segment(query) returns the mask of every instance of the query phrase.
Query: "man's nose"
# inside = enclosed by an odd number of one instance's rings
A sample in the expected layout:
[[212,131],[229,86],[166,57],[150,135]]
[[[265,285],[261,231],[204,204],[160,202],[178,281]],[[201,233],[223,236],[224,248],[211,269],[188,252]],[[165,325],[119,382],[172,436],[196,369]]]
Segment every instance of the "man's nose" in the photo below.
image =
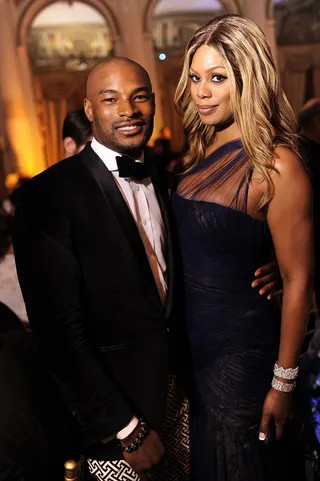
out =
[[121,116],[126,116],[130,117],[136,113],[137,111],[137,109],[135,105],[131,102],[128,100],[124,100],[121,102],[119,102],[118,107],[118,115]]

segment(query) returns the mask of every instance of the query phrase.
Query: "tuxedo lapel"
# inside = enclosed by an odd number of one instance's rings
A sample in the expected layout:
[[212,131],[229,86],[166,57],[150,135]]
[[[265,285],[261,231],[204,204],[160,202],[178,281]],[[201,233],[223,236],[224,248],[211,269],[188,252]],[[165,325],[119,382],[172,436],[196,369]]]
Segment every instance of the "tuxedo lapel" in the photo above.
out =
[[129,246],[138,262],[138,264],[142,271],[142,275],[147,277],[148,281],[154,284],[155,301],[163,312],[163,308],[145,249],[134,219],[112,175],[103,162],[88,143],[84,150],[78,154],[81,160],[94,178],[99,186],[114,216],[120,227]]
[[157,165],[150,159],[148,161],[151,174],[150,175],[154,187],[161,211],[167,235],[167,253],[166,257],[167,271],[167,292],[165,310],[166,318],[169,318],[173,303],[174,283],[174,261],[173,244],[171,222],[169,211],[169,195],[167,186],[163,175],[160,175]]

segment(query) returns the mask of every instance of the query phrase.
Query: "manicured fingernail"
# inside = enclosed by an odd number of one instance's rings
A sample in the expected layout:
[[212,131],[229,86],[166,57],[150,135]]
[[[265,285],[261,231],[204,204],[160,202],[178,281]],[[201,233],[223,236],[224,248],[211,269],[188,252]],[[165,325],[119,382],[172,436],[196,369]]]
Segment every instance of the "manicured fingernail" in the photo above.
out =
[[259,440],[264,441],[266,439],[266,435],[262,432],[260,432],[259,435]]

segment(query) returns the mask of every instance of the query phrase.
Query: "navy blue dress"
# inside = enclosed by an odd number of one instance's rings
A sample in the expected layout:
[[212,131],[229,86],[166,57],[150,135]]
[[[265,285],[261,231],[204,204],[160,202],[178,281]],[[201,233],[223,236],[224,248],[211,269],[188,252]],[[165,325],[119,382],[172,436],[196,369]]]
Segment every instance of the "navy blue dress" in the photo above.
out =
[[179,178],[177,189],[172,200],[182,257],[183,266],[187,333],[191,349],[195,389],[191,402],[191,444],[194,481],[274,481],[279,479],[279,471],[277,443],[267,446],[258,439],[259,427],[264,399],[270,388],[273,372],[273,365],[277,358],[280,333],[280,315],[278,310],[264,297],[251,287],[255,270],[268,261],[272,244],[271,236],[266,222],[257,219],[248,209],[248,195],[250,183],[250,173],[248,161],[240,140],[235,140],[220,147],[190,171]]

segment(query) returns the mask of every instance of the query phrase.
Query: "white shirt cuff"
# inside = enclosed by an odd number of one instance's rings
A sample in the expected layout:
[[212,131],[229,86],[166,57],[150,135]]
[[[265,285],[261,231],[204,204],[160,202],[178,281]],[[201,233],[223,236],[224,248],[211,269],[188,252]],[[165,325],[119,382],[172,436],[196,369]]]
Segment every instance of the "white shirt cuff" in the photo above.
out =
[[139,422],[138,418],[134,417],[133,417],[129,424],[127,426],[117,433],[116,438],[120,440],[122,440],[124,439],[132,433],[137,426]]

